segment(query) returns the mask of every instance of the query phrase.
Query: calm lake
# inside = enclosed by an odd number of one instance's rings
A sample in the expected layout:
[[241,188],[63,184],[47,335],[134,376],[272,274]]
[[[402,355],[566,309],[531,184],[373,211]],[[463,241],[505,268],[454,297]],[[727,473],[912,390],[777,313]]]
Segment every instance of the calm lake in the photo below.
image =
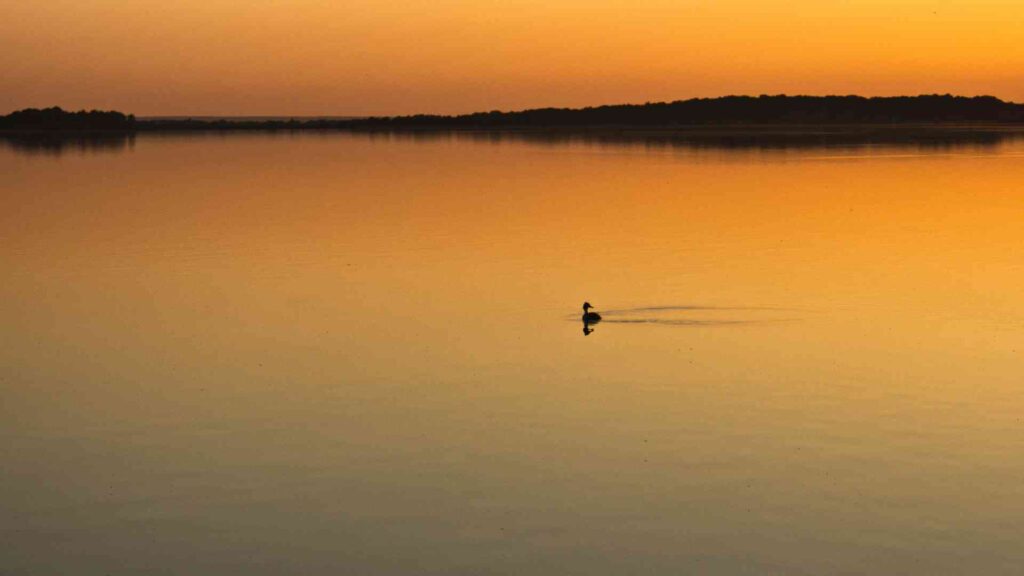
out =
[[[241,574],[587,574],[1020,574],[1024,556],[1024,140],[920,145],[726,147],[566,138],[561,141],[479,135],[424,137],[338,134],[140,135],[131,142],[60,147],[0,145],[0,573],[15,575]],[[579,317],[586,299],[605,317],[585,331]]]

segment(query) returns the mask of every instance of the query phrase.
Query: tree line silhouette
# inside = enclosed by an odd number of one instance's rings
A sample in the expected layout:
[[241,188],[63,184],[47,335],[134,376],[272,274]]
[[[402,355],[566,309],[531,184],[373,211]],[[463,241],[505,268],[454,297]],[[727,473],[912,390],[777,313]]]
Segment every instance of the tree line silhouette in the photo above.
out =
[[511,112],[494,111],[455,116],[425,115],[369,118],[351,121],[354,126],[369,128],[396,127],[503,128],[620,126],[627,127],[665,127],[694,125],[837,124],[875,124],[943,122],[1024,122],[1024,105],[1006,102],[991,96],[967,97],[947,95],[927,95],[907,97],[813,96],[733,96],[684,100],[674,102],[599,106],[576,109],[545,108]]
[[135,120],[134,116],[114,111],[101,111],[97,110],[72,112],[66,111],[57,106],[43,109],[30,108],[14,112],[5,116],[0,117],[0,130],[19,131],[131,131],[135,125]]
[[361,130],[591,128],[609,127],[664,128],[695,126],[908,124],[913,123],[1024,123],[1024,105],[1007,102],[991,96],[966,97],[947,95],[889,97],[833,96],[731,96],[656,103],[614,105],[580,108],[544,108],[510,112],[491,111],[462,115],[421,115],[348,119],[281,120],[175,119],[136,120],[134,116],[112,111],[65,111],[58,107],[21,110],[0,118],[0,131],[143,131],[248,130]]

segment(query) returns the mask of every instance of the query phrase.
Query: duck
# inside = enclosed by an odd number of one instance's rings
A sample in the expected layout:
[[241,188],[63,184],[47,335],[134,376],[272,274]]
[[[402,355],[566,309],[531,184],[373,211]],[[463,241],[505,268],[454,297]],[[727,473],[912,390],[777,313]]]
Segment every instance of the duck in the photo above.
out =
[[596,322],[601,320],[601,315],[596,312],[591,312],[588,310],[594,307],[588,302],[584,302],[582,307],[584,312],[581,319],[585,322]]

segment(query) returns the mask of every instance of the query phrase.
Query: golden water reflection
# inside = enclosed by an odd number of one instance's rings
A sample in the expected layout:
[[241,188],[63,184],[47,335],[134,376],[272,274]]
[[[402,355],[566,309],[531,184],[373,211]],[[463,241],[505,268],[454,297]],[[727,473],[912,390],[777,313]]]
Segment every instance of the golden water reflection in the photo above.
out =
[[[10,541],[0,558],[13,573],[260,573],[342,571],[373,573],[624,573],[1010,573],[1024,561],[1015,538],[1024,509],[1020,379],[1024,341],[1022,240],[1024,150],[1019,143],[934,150],[903,146],[753,149],[629,146],[614,143],[310,135],[138,138],[130,148],[92,154],[26,155],[1,149],[0,264],[4,271],[0,330],[1,526]],[[583,339],[578,307],[587,299],[606,317]]]

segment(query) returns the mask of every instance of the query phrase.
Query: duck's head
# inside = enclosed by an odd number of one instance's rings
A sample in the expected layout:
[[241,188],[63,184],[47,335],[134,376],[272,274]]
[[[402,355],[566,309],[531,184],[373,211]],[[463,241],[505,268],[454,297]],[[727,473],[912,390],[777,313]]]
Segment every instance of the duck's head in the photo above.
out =
[[585,314],[590,308],[594,308],[593,307],[589,302],[584,302],[582,307]]

